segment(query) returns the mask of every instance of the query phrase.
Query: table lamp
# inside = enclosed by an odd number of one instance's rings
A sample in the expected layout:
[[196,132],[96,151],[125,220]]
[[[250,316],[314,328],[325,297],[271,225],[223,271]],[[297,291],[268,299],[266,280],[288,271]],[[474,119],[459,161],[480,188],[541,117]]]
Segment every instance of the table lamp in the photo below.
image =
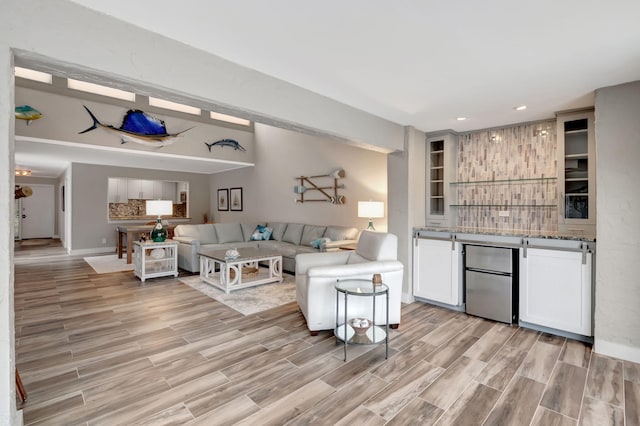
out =
[[168,234],[167,230],[162,223],[161,215],[172,215],[173,211],[173,204],[171,200],[146,200],[146,215],[157,215],[157,222],[154,227],[150,236],[154,242],[164,242],[166,239]]
[[358,201],[358,217],[364,218],[368,218],[369,222],[367,230],[375,230],[372,220],[374,218],[380,218],[384,217],[384,202],[370,201]]

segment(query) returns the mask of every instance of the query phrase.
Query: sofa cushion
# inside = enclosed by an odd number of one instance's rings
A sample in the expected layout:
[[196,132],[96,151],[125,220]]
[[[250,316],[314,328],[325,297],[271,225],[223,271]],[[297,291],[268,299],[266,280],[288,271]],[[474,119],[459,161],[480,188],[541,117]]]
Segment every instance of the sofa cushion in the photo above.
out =
[[257,223],[242,223],[241,226],[244,241],[249,241],[253,240],[251,238],[253,234],[257,227],[258,226],[262,226],[261,224]]
[[298,246],[293,244],[281,242],[277,248],[278,251],[281,256],[291,258],[295,258],[295,257],[297,253]]
[[222,244],[226,243],[235,242],[240,242],[244,241],[242,231],[240,224],[236,223],[215,223],[216,232],[218,239],[218,243]]
[[318,239],[322,237],[326,229],[326,226],[304,225],[302,236],[300,243],[300,245],[306,246],[310,246],[313,241]]
[[358,234],[358,229],[354,227],[334,226],[328,226],[323,236],[330,239],[331,241],[352,240],[356,239]]
[[287,223],[283,223],[275,222],[272,223],[270,222],[266,225],[273,229],[271,239],[278,241],[281,241],[287,227]]
[[305,225],[301,224],[289,223],[282,238],[282,241],[297,245],[300,245],[303,229]]
[[270,227],[265,226],[261,225],[257,225],[256,229],[254,231],[250,237],[250,240],[255,241],[269,240],[273,231],[274,230]]
[[175,235],[181,237],[189,237],[199,241],[203,244],[214,244],[218,243],[216,231],[213,224],[180,224],[182,225],[177,225],[174,231]]

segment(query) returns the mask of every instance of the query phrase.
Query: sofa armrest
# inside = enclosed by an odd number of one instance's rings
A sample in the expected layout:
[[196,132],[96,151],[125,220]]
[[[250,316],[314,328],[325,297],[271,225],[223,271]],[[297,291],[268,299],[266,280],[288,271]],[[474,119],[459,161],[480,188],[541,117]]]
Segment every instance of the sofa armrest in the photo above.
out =
[[309,268],[320,266],[342,264],[346,264],[351,253],[347,251],[337,251],[339,252],[319,253],[305,253],[296,255],[295,259],[296,267],[295,275],[301,275],[306,274]]
[[326,241],[321,245],[320,250],[323,252],[327,252],[339,250],[340,248],[341,247],[349,245],[357,245],[357,240],[340,240],[336,241]]
[[196,245],[200,245],[198,244],[200,243],[198,239],[193,237],[180,237],[174,236],[172,239],[181,243]]
[[361,263],[338,265],[328,265],[309,267],[307,273],[309,277],[327,277],[339,279],[365,275],[369,274],[394,272],[403,270],[403,264],[398,261],[375,261]]

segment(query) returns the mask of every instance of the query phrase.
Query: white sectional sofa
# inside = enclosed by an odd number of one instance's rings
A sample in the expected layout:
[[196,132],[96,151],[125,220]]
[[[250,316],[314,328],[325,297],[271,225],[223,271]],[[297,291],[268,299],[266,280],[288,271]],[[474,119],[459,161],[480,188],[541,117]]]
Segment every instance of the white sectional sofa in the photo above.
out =
[[[182,269],[192,272],[199,272],[199,252],[201,248],[225,250],[232,248],[252,247],[269,248],[276,250],[283,257],[283,270],[295,272],[295,255],[302,253],[309,253],[339,250],[341,246],[357,243],[359,230],[355,227],[333,226],[324,226],[293,223],[270,222],[268,223],[226,223],[204,224],[180,224],[175,227],[173,240],[178,241],[178,266]],[[252,240],[251,237],[259,225],[267,226],[273,230],[269,240]],[[312,247],[311,242],[317,242],[323,238],[322,244],[317,248]]]

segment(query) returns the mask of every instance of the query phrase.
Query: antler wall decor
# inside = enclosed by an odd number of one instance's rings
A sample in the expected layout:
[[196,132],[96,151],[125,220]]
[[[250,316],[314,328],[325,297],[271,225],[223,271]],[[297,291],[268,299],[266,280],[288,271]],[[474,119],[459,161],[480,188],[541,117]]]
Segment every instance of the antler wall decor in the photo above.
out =
[[[295,201],[300,203],[309,202],[328,202],[332,204],[345,204],[346,200],[345,196],[337,194],[339,189],[344,189],[344,184],[338,184],[338,179],[346,177],[345,171],[342,169],[336,169],[325,175],[305,176],[301,176],[294,179],[299,180],[299,185],[294,186],[294,192],[300,196]],[[314,199],[305,199],[304,194],[308,191],[318,191],[326,198]],[[333,186],[324,185],[315,183],[310,179],[319,179],[322,178],[333,178]],[[306,183],[310,186],[305,186]]]

